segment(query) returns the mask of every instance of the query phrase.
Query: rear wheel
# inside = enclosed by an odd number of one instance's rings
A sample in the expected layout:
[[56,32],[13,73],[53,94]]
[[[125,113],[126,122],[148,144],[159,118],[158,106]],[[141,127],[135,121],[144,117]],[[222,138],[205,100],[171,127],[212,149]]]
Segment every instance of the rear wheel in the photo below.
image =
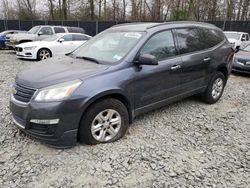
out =
[[82,118],[78,134],[78,138],[80,143],[93,144],[113,142],[123,137],[126,132],[127,128],[129,124],[129,119],[128,112],[126,107],[123,103],[116,99],[108,98],[110,99],[105,99],[98,102],[92,105],[87,111]]
[[216,72],[215,74],[210,81],[208,86],[206,90],[203,95],[203,97],[204,101],[210,104],[216,103],[221,97],[223,93],[226,82],[226,80],[224,74],[220,72]]
[[48,49],[40,49],[37,54],[37,59],[39,60],[43,60],[51,57],[52,56],[51,53]]

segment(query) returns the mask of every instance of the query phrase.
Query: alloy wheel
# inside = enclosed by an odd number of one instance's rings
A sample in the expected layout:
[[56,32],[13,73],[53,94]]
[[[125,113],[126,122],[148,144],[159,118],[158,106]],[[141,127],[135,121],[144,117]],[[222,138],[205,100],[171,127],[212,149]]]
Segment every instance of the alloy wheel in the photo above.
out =
[[213,99],[215,99],[219,98],[219,97],[221,94],[223,90],[223,86],[224,84],[222,79],[221,78],[217,78],[214,82],[212,88],[212,95]]
[[115,110],[111,109],[107,109],[97,114],[93,121],[92,120],[91,131],[93,138],[100,142],[106,142],[114,138],[118,133],[121,127],[121,123],[122,123],[121,119],[121,115]]

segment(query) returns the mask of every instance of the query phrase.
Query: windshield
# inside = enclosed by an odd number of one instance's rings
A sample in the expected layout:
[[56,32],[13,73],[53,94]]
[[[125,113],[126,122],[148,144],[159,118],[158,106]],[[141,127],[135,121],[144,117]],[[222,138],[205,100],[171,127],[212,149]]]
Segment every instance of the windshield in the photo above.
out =
[[239,40],[241,35],[237,33],[224,33],[228,39],[234,39]]
[[247,45],[247,46],[242,49],[243,48],[239,48],[244,51],[250,52],[250,44]]
[[118,31],[108,31],[100,34],[88,41],[83,45],[71,54],[77,57],[88,57],[96,60],[102,62],[113,63],[117,62],[123,58],[132,48],[139,40],[143,34],[143,32],[138,32]]
[[43,39],[43,41],[55,41],[60,37],[57,35],[53,35],[53,36]]
[[0,33],[0,35],[5,35],[9,32],[6,31],[4,31]]
[[36,26],[32,28],[28,31],[28,33],[35,34],[37,33],[40,28],[40,26]]

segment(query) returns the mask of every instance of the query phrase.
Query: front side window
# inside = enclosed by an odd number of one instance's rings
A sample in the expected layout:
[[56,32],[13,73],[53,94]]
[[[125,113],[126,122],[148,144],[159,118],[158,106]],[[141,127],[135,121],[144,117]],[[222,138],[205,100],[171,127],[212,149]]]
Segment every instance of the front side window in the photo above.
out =
[[170,31],[165,31],[158,33],[151,37],[143,47],[140,52],[140,54],[150,54],[154,56],[159,60],[162,60],[176,55],[176,51],[174,41],[172,32],[169,30]]
[[114,64],[126,56],[126,55],[135,45],[140,39],[144,33],[145,32],[119,31],[108,31],[100,34],[89,40],[82,46],[76,50],[73,54],[74,56],[81,57],[86,57],[93,58],[101,62],[110,63]]
[[72,35],[70,34],[66,34],[68,35],[65,35],[61,38],[65,40],[63,41],[72,41]]
[[42,35],[53,35],[53,32],[51,28],[49,27],[44,27],[40,29],[39,33]]

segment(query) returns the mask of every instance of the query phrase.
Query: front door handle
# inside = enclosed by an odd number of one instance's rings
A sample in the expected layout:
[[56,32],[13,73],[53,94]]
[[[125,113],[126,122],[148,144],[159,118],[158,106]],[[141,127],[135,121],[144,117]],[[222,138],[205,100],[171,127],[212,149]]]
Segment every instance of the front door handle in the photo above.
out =
[[181,68],[181,66],[179,65],[173,65],[171,68],[171,70],[176,70]]
[[211,60],[211,58],[209,57],[207,57],[203,59],[203,62],[210,62]]

